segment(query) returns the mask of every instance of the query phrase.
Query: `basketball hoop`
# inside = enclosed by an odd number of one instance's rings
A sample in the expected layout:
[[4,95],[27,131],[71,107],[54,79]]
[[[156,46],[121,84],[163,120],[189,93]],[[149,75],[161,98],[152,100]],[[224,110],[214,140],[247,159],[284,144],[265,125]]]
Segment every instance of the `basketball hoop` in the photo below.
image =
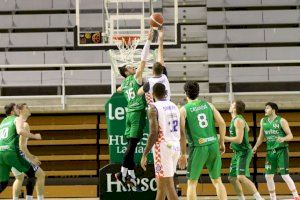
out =
[[112,37],[113,44],[114,43],[118,47],[118,51],[120,52],[114,52],[116,53],[115,56],[118,56],[115,59],[120,61],[124,63],[132,64],[134,61],[134,56],[135,52],[140,40],[140,36],[133,35],[135,36],[129,35],[116,35]]
[[[137,49],[137,46],[145,40],[138,35],[113,35],[112,38],[113,43],[118,47],[118,50],[109,50],[111,60],[112,64],[115,74],[119,74],[118,68],[125,65],[131,65],[137,68],[140,62],[142,49]],[[146,61],[148,67],[153,65],[153,61],[155,60],[156,55],[155,51],[152,51],[149,55]],[[146,69],[145,72],[147,75],[151,73],[151,70]]]

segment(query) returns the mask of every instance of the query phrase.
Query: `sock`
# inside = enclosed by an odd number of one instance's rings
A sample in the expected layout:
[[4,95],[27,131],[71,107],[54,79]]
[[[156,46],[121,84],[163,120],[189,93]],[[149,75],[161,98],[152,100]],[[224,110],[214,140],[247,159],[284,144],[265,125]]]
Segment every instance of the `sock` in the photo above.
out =
[[134,170],[128,170],[128,174],[134,179],[136,178]]
[[33,196],[26,195],[26,200],[33,200]]
[[44,200],[44,195],[38,195],[37,198],[39,200]]
[[285,174],[287,175],[281,175],[284,180],[288,186],[288,187],[292,193],[294,198],[299,197],[294,181],[292,179],[289,174]]
[[274,192],[275,193],[270,193],[270,200],[277,200],[276,193]]
[[239,196],[238,195],[238,200],[245,200],[245,196],[243,195]]
[[257,200],[262,200],[263,199],[259,193],[260,192],[255,192],[257,193],[253,194],[253,197]]
[[292,194],[294,198],[300,197],[299,196],[299,195],[296,189],[292,191]]
[[121,172],[123,177],[126,177],[127,175],[128,168],[126,168],[122,166],[121,168]]

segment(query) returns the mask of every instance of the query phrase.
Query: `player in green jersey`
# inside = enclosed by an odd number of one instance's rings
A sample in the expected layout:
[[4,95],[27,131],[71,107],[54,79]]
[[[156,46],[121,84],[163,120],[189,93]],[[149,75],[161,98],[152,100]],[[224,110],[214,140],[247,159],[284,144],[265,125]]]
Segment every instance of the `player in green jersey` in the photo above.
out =
[[250,177],[249,165],[250,165],[253,154],[252,152],[252,148],[249,142],[249,137],[248,133],[249,131],[249,127],[243,116],[245,109],[245,103],[242,101],[234,101],[231,105],[229,111],[231,114],[232,119],[230,125],[229,129],[230,133],[230,136],[225,136],[225,142],[231,142],[230,148],[235,152],[231,160],[230,171],[228,179],[233,186],[238,196],[238,200],[245,200],[244,193],[243,195],[242,185],[250,191],[256,200],[261,200],[263,199],[257,190],[253,182],[246,177]]
[[26,187],[28,195],[32,194],[34,189],[35,181],[35,172],[33,168],[27,160],[23,158],[20,154],[19,141],[19,135],[26,137],[35,138],[34,134],[32,134],[23,128],[24,122],[21,118],[16,116],[17,112],[16,106],[13,102],[5,106],[5,112],[7,116],[5,119],[3,119],[0,125],[0,193],[7,187],[9,178],[9,174],[12,167],[16,168],[18,171],[23,172],[28,176],[28,179]]
[[[225,152],[224,138],[226,131],[226,125],[224,120],[217,109],[210,103],[198,99],[199,91],[199,84],[194,81],[189,81],[184,86],[184,91],[185,91],[188,103],[180,109],[181,118],[180,119],[181,138],[185,138],[187,133],[190,151],[189,156],[187,174],[188,179],[187,200],[196,200],[197,196],[196,189],[199,177],[200,177],[203,168],[205,165],[208,169],[211,180],[216,189],[217,194],[219,199],[227,199],[227,194],[221,179],[221,153]],[[185,168],[187,161],[185,140],[181,140],[181,156],[179,160],[179,166],[181,169]],[[219,127],[220,139],[218,140],[216,131],[215,122],[217,123]]]
[[135,167],[134,156],[135,150],[139,141],[143,137],[144,129],[146,125],[146,104],[145,97],[137,95],[138,90],[142,85],[142,76],[146,63],[147,57],[149,53],[151,37],[152,37],[152,31],[150,31],[148,35],[148,39],[143,49],[141,56],[141,61],[137,69],[135,71],[135,67],[131,65],[126,65],[119,68],[120,73],[125,79],[117,90],[119,92],[123,92],[128,103],[126,113],[126,125],[125,136],[128,142],[127,149],[124,155],[124,159],[122,164],[121,171],[115,174],[115,178],[122,183],[123,186],[127,187],[127,183],[133,186],[137,186],[136,179],[134,168]]
[[274,178],[274,174],[279,172],[284,180],[288,186],[293,195],[295,200],[299,200],[300,199],[294,182],[291,178],[289,174],[289,157],[288,142],[293,139],[293,135],[288,124],[287,120],[278,115],[277,114],[278,108],[277,104],[271,102],[267,102],[265,109],[265,117],[261,119],[260,124],[260,133],[256,143],[252,150],[255,154],[259,146],[263,143],[264,139],[266,139],[267,152],[265,166],[266,175],[265,176],[267,183],[268,189],[270,194],[271,200],[276,200],[276,196]]

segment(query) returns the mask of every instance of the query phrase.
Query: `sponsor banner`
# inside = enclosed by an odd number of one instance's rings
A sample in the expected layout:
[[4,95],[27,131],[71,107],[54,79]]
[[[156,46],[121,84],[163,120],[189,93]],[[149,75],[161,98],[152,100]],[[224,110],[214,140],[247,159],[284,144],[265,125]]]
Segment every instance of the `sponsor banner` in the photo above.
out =
[[109,164],[101,169],[99,174],[100,180],[100,200],[112,200],[116,199],[127,200],[154,200],[156,196],[156,192],[157,188],[155,180],[154,166],[151,164],[147,165],[147,170],[145,171],[139,167],[135,168],[136,177],[141,190],[138,192],[132,189],[128,189],[122,186],[120,182],[115,179],[115,173],[119,172],[121,165],[119,164]]
[[[105,108],[107,127],[109,145],[110,163],[119,164],[123,163],[123,156],[127,149],[127,141],[124,135],[125,130],[126,126],[126,111],[127,101],[122,93],[114,93],[112,97],[106,102]],[[144,136],[139,143],[136,149],[135,156],[135,160],[136,164],[139,164],[142,154],[146,145],[149,133],[149,123],[147,118],[147,123],[146,127],[144,131]],[[153,157],[151,152],[148,157],[149,163],[153,163]]]

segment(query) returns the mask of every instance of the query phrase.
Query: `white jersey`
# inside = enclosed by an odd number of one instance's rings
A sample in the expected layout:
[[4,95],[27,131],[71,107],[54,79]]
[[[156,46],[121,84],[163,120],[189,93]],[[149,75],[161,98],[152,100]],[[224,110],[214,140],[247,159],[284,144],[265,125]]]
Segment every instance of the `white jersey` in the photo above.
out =
[[180,138],[180,121],[179,123],[180,117],[180,113],[178,107],[172,102],[168,100],[164,100],[162,101],[158,101],[153,104],[156,108],[158,113],[158,118],[159,134],[162,134],[162,136],[167,143],[170,142],[179,142]]
[[164,74],[163,74],[159,77],[152,77],[148,79],[150,89],[149,91],[152,95],[153,91],[153,86],[157,83],[161,83],[165,85],[166,91],[166,95],[167,93],[166,98],[167,100],[171,100],[170,99],[171,94],[169,81],[166,75]]
[[158,116],[158,138],[153,148],[153,153],[155,170],[155,174],[157,178],[164,177],[173,177],[176,170],[177,163],[180,156],[180,114],[179,110],[175,104],[168,100],[163,101],[158,101],[153,104],[157,110]]

